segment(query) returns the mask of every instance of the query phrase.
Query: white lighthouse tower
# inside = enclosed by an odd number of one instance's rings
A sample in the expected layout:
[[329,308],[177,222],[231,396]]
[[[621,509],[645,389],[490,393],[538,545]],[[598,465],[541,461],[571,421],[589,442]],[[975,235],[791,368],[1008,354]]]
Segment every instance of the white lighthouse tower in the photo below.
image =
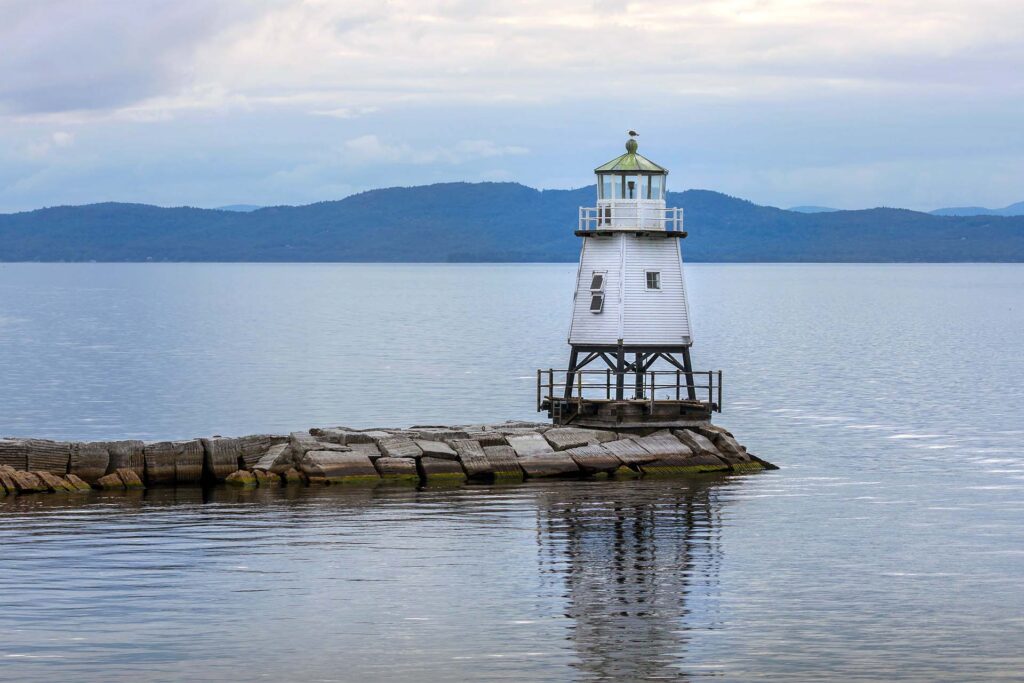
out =
[[580,208],[577,235],[583,238],[568,341],[571,347],[568,369],[538,371],[538,409],[547,411],[556,423],[595,426],[683,426],[708,420],[712,411],[721,410],[721,372],[694,372],[691,361],[692,336],[680,245],[685,233],[681,208],[666,207],[665,196],[668,170],[637,153],[636,133],[631,130],[624,154],[596,168],[597,206]]

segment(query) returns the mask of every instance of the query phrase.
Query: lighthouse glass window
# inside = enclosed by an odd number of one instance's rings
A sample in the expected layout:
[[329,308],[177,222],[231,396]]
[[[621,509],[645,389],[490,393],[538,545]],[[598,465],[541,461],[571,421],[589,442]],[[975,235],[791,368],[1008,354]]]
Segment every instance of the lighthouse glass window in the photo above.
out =
[[654,271],[646,271],[646,286],[648,290],[661,290],[661,281],[660,272]]
[[650,189],[648,198],[653,199],[662,199],[663,185],[663,177],[659,175],[650,176]]

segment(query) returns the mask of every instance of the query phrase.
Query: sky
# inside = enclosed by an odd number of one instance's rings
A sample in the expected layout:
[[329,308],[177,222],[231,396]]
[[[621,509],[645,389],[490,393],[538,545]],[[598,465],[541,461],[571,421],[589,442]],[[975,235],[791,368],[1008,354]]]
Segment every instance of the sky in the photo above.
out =
[[1002,206],[1024,199],[1024,3],[1019,0],[705,0],[656,2],[549,0],[0,0],[0,212],[106,201],[198,206],[300,204],[336,199],[368,189],[452,181],[513,181],[540,188],[571,188],[591,184],[592,168],[620,154],[629,128],[639,131],[640,152],[670,169],[669,189],[707,188],[774,206],[821,205],[842,208],[893,206],[921,209],[963,205]]

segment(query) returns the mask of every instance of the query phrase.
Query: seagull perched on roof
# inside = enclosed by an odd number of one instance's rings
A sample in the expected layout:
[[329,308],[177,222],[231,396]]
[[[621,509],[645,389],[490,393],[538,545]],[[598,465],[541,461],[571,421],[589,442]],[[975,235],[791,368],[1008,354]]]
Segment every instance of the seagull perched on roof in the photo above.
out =
[[629,130],[628,133],[631,137],[635,137],[639,135],[638,134],[637,132],[633,130]]

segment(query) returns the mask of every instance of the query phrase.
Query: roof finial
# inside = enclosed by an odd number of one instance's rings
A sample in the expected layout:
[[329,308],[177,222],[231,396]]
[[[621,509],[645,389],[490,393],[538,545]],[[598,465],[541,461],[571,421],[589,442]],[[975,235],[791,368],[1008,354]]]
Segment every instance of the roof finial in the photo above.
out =
[[638,143],[635,139],[639,134],[634,130],[629,130],[627,134],[631,137],[626,143],[626,147],[627,153],[631,154],[636,153],[638,147]]

